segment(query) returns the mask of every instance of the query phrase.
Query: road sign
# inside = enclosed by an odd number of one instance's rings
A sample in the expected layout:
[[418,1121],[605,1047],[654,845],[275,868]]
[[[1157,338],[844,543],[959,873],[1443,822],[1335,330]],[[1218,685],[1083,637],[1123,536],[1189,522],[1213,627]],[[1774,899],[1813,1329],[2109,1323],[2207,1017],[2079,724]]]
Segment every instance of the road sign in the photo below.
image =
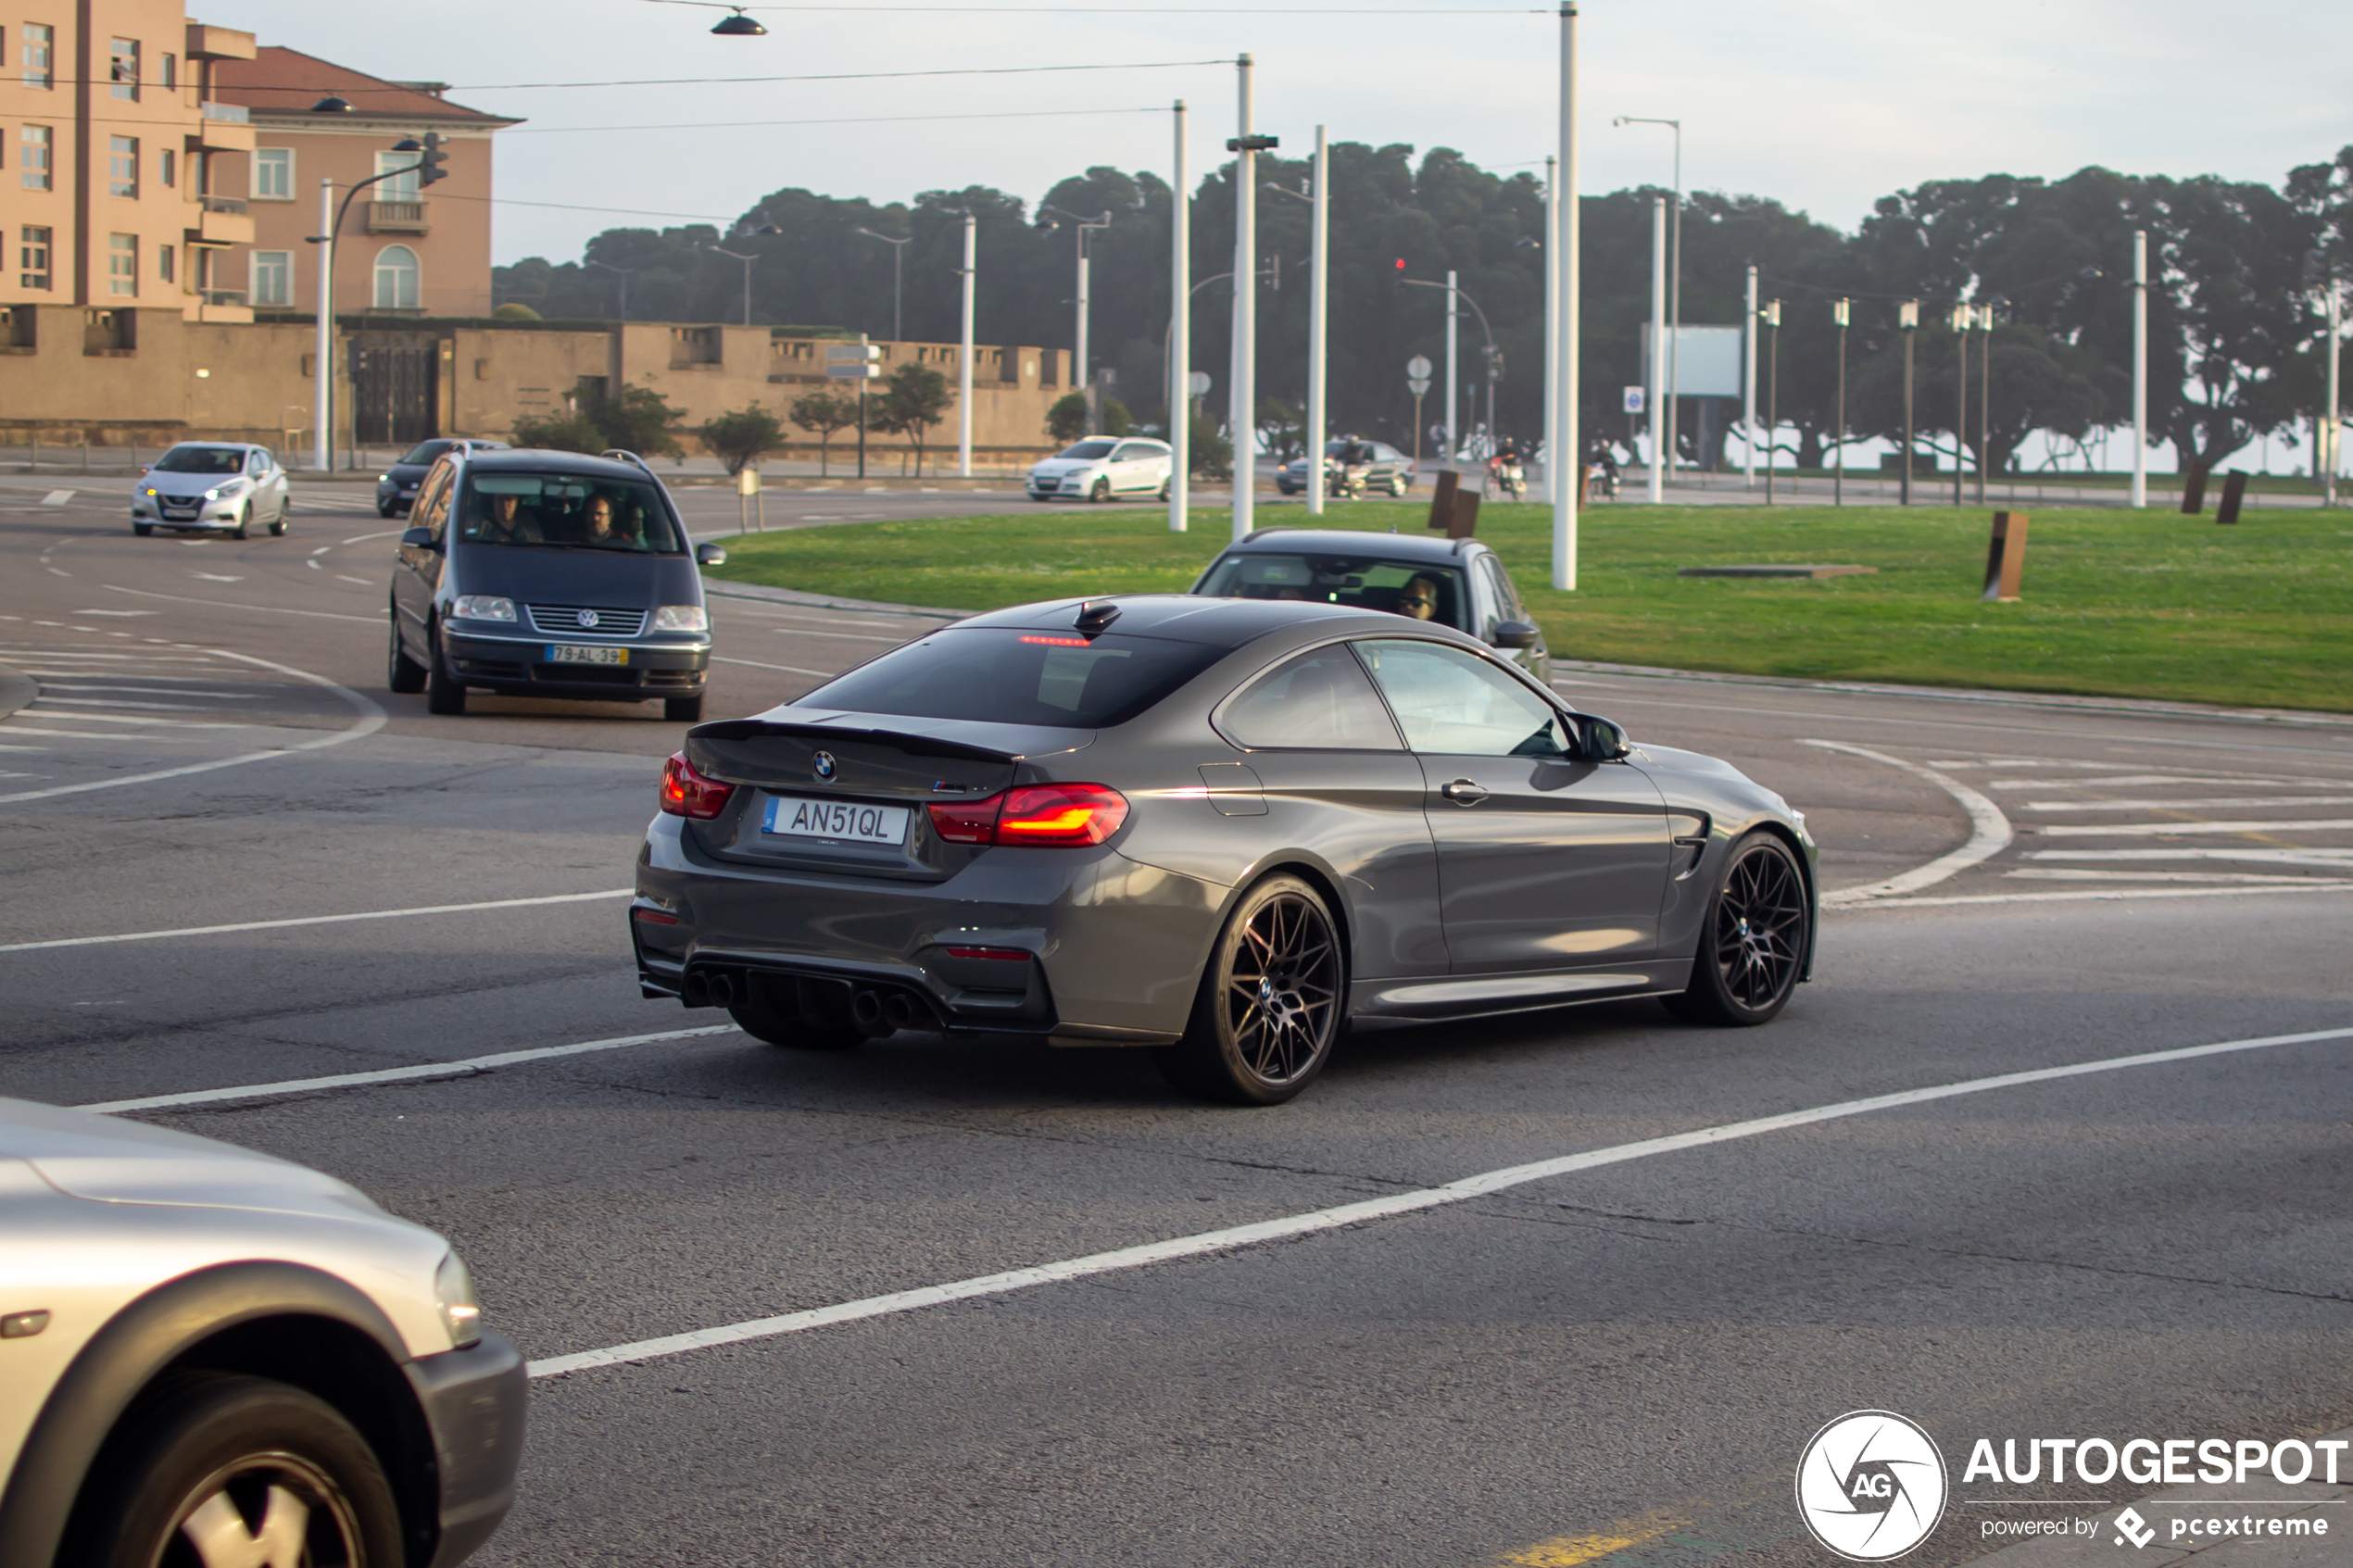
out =
[[826,357],[830,362],[875,362],[881,358],[881,351],[878,345],[865,344],[845,345],[829,345]]
[[1417,397],[1424,395],[1428,391],[1431,383],[1429,378],[1425,377],[1410,377],[1408,381],[1409,391]]
[[1204,371],[1195,370],[1189,374],[1188,384],[1190,395],[1197,398],[1206,396],[1211,390],[1213,383],[1210,374]]
[[1432,362],[1425,356],[1417,355],[1409,359],[1406,369],[1409,379],[1427,382],[1430,377],[1433,370]]
[[1645,387],[1635,385],[1623,387],[1623,411],[1629,415],[1640,415],[1645,411],[1646,404]]
[[755,468],[748,466],[738,470],[736,477],[739,494],[747,496],[760,494],[762,488],[761,472]]
[[880,379],[883,373],[878,364],[868,363],[830,363],[825,367],[828,379],[852,379],[859,380]]

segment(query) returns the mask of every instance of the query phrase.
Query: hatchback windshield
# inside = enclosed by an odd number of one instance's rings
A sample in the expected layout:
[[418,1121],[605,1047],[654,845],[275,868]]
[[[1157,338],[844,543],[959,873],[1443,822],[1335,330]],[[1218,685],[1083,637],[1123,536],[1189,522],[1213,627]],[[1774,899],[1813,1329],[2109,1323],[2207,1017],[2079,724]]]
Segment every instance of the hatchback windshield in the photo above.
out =
[[1384,611],[1468,629],[1466,591],[1461,571],[1448,566],[1365,558],[1251,552],[1231,554],[1218,561],[1194,592],[1209,596],[1315,601]]
[[243,472],[245,456],[242,448],[184,445],[168,449],[154,466],[159,471],[201,474],[235,474]]
[[445,438],[420,442],[397,460],[399,465],[426,467],[456,444]]
[[1145,638],[975,628],[946,630],[895,650],[800,697],[795,705],[873,713],[1031,725],[1097,728],[1117,725],[1143,712],[1224,655],[1223,647]]
[[663,554],[684,554],[684,544],[653,486],[644,483],[554,473],[502,472],[470,475],[459,526],[459,538],[473,543],[547,547],[595,548]]
[[1058,460],[1094,460],[1106,458],[1115,449],[1116,442],[1110,440],[1094,439],[1078,442],[1057,455]]

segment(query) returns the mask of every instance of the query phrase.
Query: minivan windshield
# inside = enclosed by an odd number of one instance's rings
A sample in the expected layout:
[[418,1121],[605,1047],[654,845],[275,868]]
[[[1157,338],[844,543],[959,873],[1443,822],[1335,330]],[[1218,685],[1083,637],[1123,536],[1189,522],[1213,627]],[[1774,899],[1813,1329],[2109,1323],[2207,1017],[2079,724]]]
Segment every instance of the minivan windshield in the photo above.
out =
[[167,450],[153,467],[158,471],[201,474],[237,474],[244,470],[245,453],[237,447],[181,445]]
[[434,439],[421,442],[397,459],[397,465],[427,467],[456,443],[447,439]]
[[1229,651],[1220,646],[1107,634],[1089,639],[1066,633],[993,628],[949,628],[888,653],[798,698],[793,706],[873,713],[1039,726],[1098,728],[1118,725],[1145,711]]
[[591,548],[654,554],[684,554],[686,546],[655,488],[648,483],[571,474],[508,471],[469,473],[458,529],[459,539],[477,544],[538,547]]
[[1194,592],[1208,596],[1313,601],[1394,613],[1469,630],[1469,603],[1461,570],[1437,564],[1351,557],[1234,552],[1217,561]]
[[1115,449],[1116,442],[1112,440],[1091,439],[1076,443],[1056,455],[1059,460],[1094,460],[1108,457]]

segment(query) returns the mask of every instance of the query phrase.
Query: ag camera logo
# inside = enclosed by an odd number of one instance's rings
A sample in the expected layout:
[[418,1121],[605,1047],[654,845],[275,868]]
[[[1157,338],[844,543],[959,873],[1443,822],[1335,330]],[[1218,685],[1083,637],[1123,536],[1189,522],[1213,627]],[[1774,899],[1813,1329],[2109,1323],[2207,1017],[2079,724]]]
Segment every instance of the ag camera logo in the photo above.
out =
[[1898,1558],[1923,1542],[1940,1522],[1947,1499],[1947,1474],[1940,1452],[1927,1432],[1906,1417],[1883,1410],[1852,1411],[1826,1424],[1807,1442],[1796,1471],[1795,1488],[1800,1515],[1817,1540],[1831,1552],[1853,1562],[1878,1562]]

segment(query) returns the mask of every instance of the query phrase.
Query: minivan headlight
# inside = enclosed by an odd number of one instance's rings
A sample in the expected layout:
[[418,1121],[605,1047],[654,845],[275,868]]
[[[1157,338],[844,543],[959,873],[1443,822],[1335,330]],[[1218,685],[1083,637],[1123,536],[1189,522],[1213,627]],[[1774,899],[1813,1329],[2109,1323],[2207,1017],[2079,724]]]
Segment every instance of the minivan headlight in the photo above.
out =
[[468,1348],[481,1341],[481,1310],[469,1270],[454,1251],[447,1252],[434,1275],[434,1290],[437,1305],[453,1349]]
[[657,608],[652,620],[651,630],[658,632],[686,633],[700,633],[709,629],[706,608],[697,605],[667,605]]
[[481,595],[459,595],[453,601],[451,612],[457,618],[496,621],[513,622],[517,619],[514,602],[508,597]]

